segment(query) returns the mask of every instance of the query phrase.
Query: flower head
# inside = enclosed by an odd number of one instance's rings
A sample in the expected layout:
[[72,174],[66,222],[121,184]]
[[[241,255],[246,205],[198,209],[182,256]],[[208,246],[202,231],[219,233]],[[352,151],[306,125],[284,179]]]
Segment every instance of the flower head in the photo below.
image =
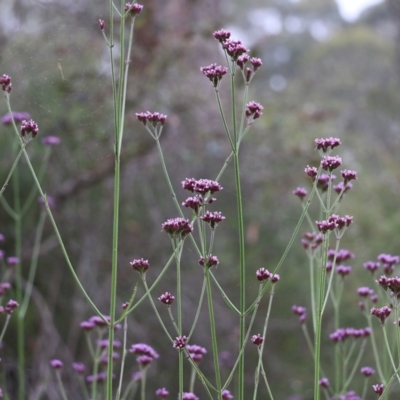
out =
[[384,390],[384,385],[382,384],[374,384],[376,385],[372,385],[374,392],[379,395],[382,395]]
[[50,136],[43,137],[41,141],[44,145],[51,146],[56,146],[60,144],[61,143],[61,139],[57,136],[54,136],[50,135]]
[[328,388],[330,385],[328,378],[324,377],[319,380],[319,386],[323,388]]
[[250,125],[254,120],[258,118],[262,115],[263,107],[262,105],[254,101],[250,101],[252,102],[247,103],[245,112],[247,119],[247,123]]
[[222,400],[232,400],[234,398],[232,394],[231,395],[230,391],[225,389],[226,390],[223,390],[221,394]]
[[150,266],[149,261],[142,258],[140,259],[134,259],[130,264],[133,269],[141,273],[142,274],[144,274]]
[[178,336],[173,342],[173,347],[179,350],[181,350],[186,346],[187,338],[186,336]]
[[315,139],[316,149],[321,150],[323,153],[327,153],[328,151],[333,149],[341,144],[341,142],[339,138],[335,138],[331,137],[329,138],[319,138]]
[[75,362],[72,364],[73,369],[78,373],[81,374],[83,374],[85,370],[85,365],[83,363]]
[[243,45],[241,41],[229,40],[227,40],[222,43],[223,50],[224,49],[234,62],[235,61],[236,61],[240,55],[244,54],[244,53],[248,52],[248,48],[247,50]]
[[342,159],[338,156],[324,156],[321,162],[322,168],[327,171],[331,171],[330,172],[339,167],[342,163]]
[[186,347],[188,351],[191,358],[196,362],[200,362],[203,358],[203,357],[207,352],[207,350],[203,347],[196,345],[187,345]]
[[29,142],[31,140],[36,137],[36,136],[39,132],[39,128],[36,122],[31,119],[32,120],[26,121],[28,120],[23,120],[21,126],[21,135],[25,143]]
[[146,356],[150,358],[155,359],[159,358],[159,354],[155,352],[155,350],[150,346],[146,344],[140,343],[132,345],[129,351],[140,356]]
[[221,212],[212,212],[208,211],[200,218],[205,222],[206,222],[210,224],[211,229],[215,229],[218,224],[226,218],[223,216],[222,216]]
[[229,39],[232,33],[224,29],[221,29],[216,31],[213,34],[214,38],[220,42],[221,43],[223,43]]
[[3,74],[0,78],[0,84],[1,86],[3,91],[7,93],[10,93],[12,89],[11,77],[9,75]]
[[267,280],[271,278],[272,277],[272,273],[270,273],[267,269],[262,267],[263,268],[259,268],[256,272],[256,278],[261,282],[265,280]]
[[211,254],[204,259],[204,257],[200,257],[199,262],[198,260],[199,265],[203,266],[204,267],[210,268],[219,264],[219,261],[217,257]]
[[102,19],[99,19],[98,21],[99,27],[101,31],[104,31],[105,23],[106,22]]
[[303,200],[307,195],[307,190],[303,187],[297,187],[296,189],[291,192],[301,200]]
[[172,293],[166,292],[165,293],[161,295],[158,299],[164,304],[168,306],[169,306],[174,302],[175,298],[176,297],[171,294]]
[[131,17],[135,17],[136,15],[140,14],[144,6],[137,3],[130,4],[132,3],[126,3],[124,9],[125,12],[129,12],[129,13]]
[[193,227],[190,223],[189,220],[181,218],[175,218],[173,219],[169,219],[165,222],[162,225],[162,230],[169,234],[171,238],[178,238],[183,239],[189,234],[193,231]]
[[372,308],[370,312],[371,312],[371,314],[377,317],[380,321],[382,325],[384,325],[386,320],[389,316],[391,313],[392,309],[386,306],[384,306],[380,308]]
[[13,313],[14,309],[18,307],[19,305],[19,303],[17,301],[10,299],[7,303],[5,307],[5,312],[10,315]]
[[194,393],[190,392],[183,392],[182,395],[182,399],[179,400],[199,400],[199,399]]
[[371,367],[367,366],[363,367],[362,367],[360,371],[365,377],[368,377],[374,374],[375,374],[375,370]]
[[251,338],[252,343],[258,346],[259,346],[263,343],[264,339],[264,337],[259,334],[255,335],[254,334]]
[[168,390],[164,387],[162,388],[160,388],[156,390],[155,394],[162,399],[167,399],[167,398],[169,394]]
[[226,67],[218,65],[214,63],[207,66],[203,67],[200,68],[201,72],[210,80],[215,88],[219,86],[220,81],[221,81],[223,76],[229,71]]
[[63,367],[63,363],[62,361],[57,359],[54,359],[50,361],[50,364],[53,369],[61,369]]
[[13,119],[15,123],[20,123],[24,120],[27,120],[31,118],[31,115],[27,112],[21,112],[13,111],[12,114],[8,113],[1,118],[0,121],[3,125],[11,125]]

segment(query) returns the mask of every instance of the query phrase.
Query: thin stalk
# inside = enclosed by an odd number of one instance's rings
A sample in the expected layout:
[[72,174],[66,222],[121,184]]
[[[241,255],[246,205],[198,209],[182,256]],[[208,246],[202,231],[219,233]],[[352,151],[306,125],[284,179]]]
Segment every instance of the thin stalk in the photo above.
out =
[[125,361],[127,353],[127,347],[126,349],[127,341],[127,318],[124,319],[123,328],[123,352],[122,357],[120,374],[119,383],[116,395],[116,400],[120,400],[122,387],[123,374],[124,374]]
[[57,369],[55,372],[56,372],[56,374],[58,385],[60,390],[61,396],[63,400],[68,400],[68,397],[65,391],[65,390],[61,377],[60,370]]
[[17,155],[6,179],[0,191],[0,197],[2,197],[4,191],[8,185],[8,183],[18,163],[20,158],[23,153],[24,147],[25,149],[26,144],[23,144],[23,145],[20,149]]
[[196,327],[200,312],[203,301],[206,288],[206,281],[204,278],[199,301],[199,303],[196,312],[195,317],[193,322],[192,327],[188,335],[188,341],[190,341],[190,339],[194,331],[195,327]]
[[382,325],[382,327],[384,338],[385,343],[391,364],[398,380],[400,383],[400,376],[397,371],[398,368],[396,366],[392,355],[390,346],[387,335],[386,330],[384,325]]
[[385,376],[382,369],[380,355],[377,346],[376,339],[374,331],[372,324],[372,318],[371,314],[369,312],[365,313],[367,319],[371,334],[370,335],[374,358],[378,373],[379,377],[379,380],[383,383],[387,382],[386,381]]
[[205,266],[205,275],[207,286],[207,295],[209,314],[210,327],[211,331],[212,346],[214,366],[215,371],[216,383],[218,398],[222,400],[221,393],[221,376],[219,364],[219,355],[218,350],[217,335],[215,323],[215,318],[213,306],[213,301],[211,288],[211,284],[209,274],[209,269]]

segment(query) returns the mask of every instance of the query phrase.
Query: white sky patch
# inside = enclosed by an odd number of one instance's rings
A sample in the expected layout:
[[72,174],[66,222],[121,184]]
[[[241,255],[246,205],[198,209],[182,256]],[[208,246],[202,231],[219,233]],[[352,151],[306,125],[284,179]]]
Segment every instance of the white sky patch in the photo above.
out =
[[364,10],[369,7],[377,4],[382,3],[383,0],[336,0],[341,14],[344,19],[350,22],[355,21]]

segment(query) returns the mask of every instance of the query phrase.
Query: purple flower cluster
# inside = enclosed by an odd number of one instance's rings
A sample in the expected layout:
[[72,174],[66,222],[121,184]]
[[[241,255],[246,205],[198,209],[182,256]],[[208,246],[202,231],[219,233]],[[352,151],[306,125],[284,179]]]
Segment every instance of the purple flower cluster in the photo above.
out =
[[149,364],[154,360],[158,358],[159,358],[159,356],[152,347],[146,344],[140,343],[132,345],[129,351],[130,352],[134,354],[137,354],[138,356],[136,360],[140,365],[145,366]]
[[352,267],[350,266],[342,265],[338,265],[336,268],[336,272],[343,278],[351,273],[352,269]]
[[214,63],[208,66],[202,67],[200,69],[203,74],[210,80],[215,88],[217,88],[223,76],[227,73],[228,69],[225,67],[218,65]]
[[301,324],[305,323],[307,314],[306,313],[306,308],[301,306],[293,305],[292,307],[292,311],[294,314],[299,316],[299,319]]
[[20,305],[19,304],[17,301],[10,299],[7,303],[4,309],[7,314],[11,315],[15,309],[16,308]]
[[379,255],[378,254],[377,260],[382,263],[383,268],[385,273],[388,275],[392,274],[394,270],[395,265],[399,264],[400,260],[400,256],[395,256],[388,254],[383,253]]
[[359,329],[355,329],[355,328],[350,327],[348,328],[340,328],[338,329],[334,332],[329,335],[331,340],[336,343],[340,342],[344,342],[345,340],[349,338],[353,338],[355,339],[369,337],[371,334],[371,329],[368,327]]
[[277,274],[273,274],[270,272],[265,268],[259,268],[256,272],[256,278],[261,282],[268,280],[271,280],[272,283],[275,283],[279,281],[280,280],[280,276]]
[[374,392],[379,395],[382,395],[384,390],[384,385],[382,384],[374,384],[376,385],[372,385]]
[[316,149],[320,150],[324,153],[328,152],[329,150],[333,150],[334,148],[340,146],[341,142],[339,138],[335,138],[332,137],[328,138],[319,138],[315,139]]
[[212,180],[206,179],[201,179],[197,180],[193,178],[186,178],[182,183],[182,188],[191,192],[204,196],[213,194],[222,190],[224,188],[217,182]]
[[366,377],[368,377],[374,374],[375,374],[375,370],[371,367],[367,366],[363,367],[362,367],[360,371],[362,375],[363,374]]
[[21,135],[23,138],[25,142],[27,142],[36,137],[36,136],[39,132],[39,128],[37,123],[31,119],[32,120],[23,120],[21,126]]
[[260,346],[264,341],[264,337],[259,334],[255,334],[257,335],[253,335],[251,338],[252,343],[256,345],[256,346]]
[[323,241],[323,235],[319,233],[320,234],[318,234],[314,232],[307,232],[302,235],[301,244],[302,244],[304,249],[309,249],[314,250],[318,248]]
[[329,379],[325,377],[324,377],[319,380],[319,386],[326,389],[327,388],[330,386]]
[[183,392],[182,395],[182,399],[179,400],[199,400],[199,399],[194,393],[190,392]]
[[358,288],[357,292],[360,297],[367,297],[371,296],[374,292],[373,289],[372,289],[368,287],[362,287]]
[[203,221],[210,224],[211,229],[215,229],[219,222],[223,221],[225,218],[226,217],[222,216],[221,212],[213,212],[207,211],[201,218]]
[[158,299],[160,301],[164,304],[168,306],[169,306],[174,302],[175,298],[176,297],[171,294],[172,293],[166,292],[165,293],[161,295]]
[[13,111],[12,114],[8,113],[1,118],[1,120],[0,120],[3,125],[11,125],[12,121],[13,119],[15,123],[19,123],[23,121],[23,120],[27,120],[31,118],[31,115],[27,112],[21,112]]
[[340,217],[337,215],[333,214],[327,219],[329,220],[316,221],[316,223],[318,230],[324,234],[328,231],[338,230],[339,231],[346,227],[349,227],[353,221],[353,217],[347,215],[344,217]]
[[329,260],[333,261],[335,258],[337,263],[341,263],[347,260],[352,259],[355,257],[354,253],[346,249],[339,249],[336,253],[334,249],[329,249],[327,255]]
[[262,114],[263,108],[260,104],[254,101],[252,101],[246,104],[245,114],[247,118],[247,123],[250,125],[254,120],[259,118]]
[[389,277],[382,275],[377,281],[377,282],[383,289],[387,291],[388,290],[395,296],[398,298],[400,297],[400,277]]
[[249,50],[245,48],[241,41],[235,40],[229,40],[229,39],[223,42],[222,41],[222,46],[226,53],[231,57],[232,61],[237,61],[238,58],[243,54],[248,52]]
[[165,222],[162,225],[162,230],[169,234],[171,238],[178,238],[183,239],[189,234],[193,231],[193,227],[190,223],[189,220],[182,218],[175,218],[173,219],[169,219]]
[[232,394],[231,395],[230,391],[225,389],[226,390],[223,390],[221,394],[222,398],[222,400],[232,400],[234,398]]
[[136,113],[136,118],[146,126],[148,122],[154,126],[152,127],[156,127],[159,123],[162,127],[163,126],[167,118],[167,116],[158,112],[154,112],[146,111],[148,112]]
[[178,336],[173,342],[173,347],[179,350],[182,350],[186,345],[187,341],[187,337],[185,336]]
[[142,258],[140,259],[134,259],[130,264],[132,268],[142,274],[144,274],[150,266],[149,261]]
[[291,192],[301,200],[303,200],[307,195],[307,190],[303,187],[297,187],[296,189]]
[[324,156],[321,162],[322,168],[327,171],[331,171],[330,172],[339,167],[342,163],[342,159],[338,156]]
[[219,264],[219,261],[217,257],[211,254],[207,256],[205,257],[207,258],[201,257],[200,258],[198,262],[199,264],[200,265],[204,267],[210,268]]
[[59,137],[50,135],[50,136],[43,137],[41,141],[44,145],[51,146],[56,146],[60,144],[61,143],[61,139]]
[[7,93],[10,93],[12,89],[12,85],[11,78],[9,75],[3,74],[0,78],[0,84],[1,86],[3,91]]
[[191,358],[196,362],[200,362],[203,358],[203,357],[207,352],[207,350],[203,347],[196,345],[187,345],[186,347],[188,351]]
[[162,388],[160,388],[156,390],[155,394],[162,399],[167,399],[167,398],[169,395],[169,391],[164,387]]
[[387,306],[384,306],[380,308],[372,308],[370,312],[371,312],[371,314],[377,317],[380,321],[383,326],[386,320],[390,315],[392,310],[391,309],[391,308]]
[[50,366],[54,369],[59,369],[63,368],[63,363],[62,361],[57,359],[54,359],[50,361]]
[[144,6],[137,3],[130,4],[129,2],[125,4],[124,11],[127,12],[129,11],[129,14],[133,17],[141,13],[143,7]]

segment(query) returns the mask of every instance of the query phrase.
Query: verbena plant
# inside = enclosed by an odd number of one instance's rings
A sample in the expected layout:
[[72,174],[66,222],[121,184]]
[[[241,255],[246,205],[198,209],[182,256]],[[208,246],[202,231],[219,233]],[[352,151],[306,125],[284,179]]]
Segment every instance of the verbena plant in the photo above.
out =
[[[0,193],[1,203],[15,222],[15,255],[7,257],[0,251],[4,272],[3,281],[0,285],[0,296],[4,304],[0,310],[6,317],[0,341],[16,308],[18,339],[18,399],[23,400],[29,395],[25,384],[24,321],[32,292],[44,223],[48,215],[56,234],[68,268],[95,315],[81,323],[93,363],[90,367],[77,362],[72,365],[81,386],[81,397],[85,399],[145,399],[148,391],[159,398],[198,399],[197,393],[201,391],[203,398],[223,400],[269,398],[274,400],[274,385],[266,375],[264,348],[272,305],[281,267],[304,221],[309,225],[301,240],[309,263],[309,299],[304,299],[303,305],[293,305],[293,312],[298,315],[314,368],[314,385],[307,398],[350,399],[384,398],[400,392],[394,382],[400,383],[400,321],[399,314],[400,278],[391,276],[400,258],[384,253],[363,265],[373,278],[380,267],[385,273],[374,282],[383,289],[359,287],[360,307],[366,318],[366,326],[361,328],[342,328],[340,317],[340,308],[343,289],[351,267],[342,263],[355,257],[352,252],[341,248],[342,237],[353,222],[352,216],[338,214],[345,194],[350,190],[357,175],[355,171],[344,169],[340,171],[341,181],[335,185],[336,174],[343,160],[332,153],[341,143],[338,138],[317,138],[314,145],[320,156],[320,164],[304,168],[312,184],[310,194],[302,187],[292,191],[301,201],[302,213],[280,261],[275,267],[254,268],[254,280],[259,282],[258,293],[246,293],[246,256],[239,152],[241,146],[253,123],[262,115],[263,107],[255,101],[249,101],[249,87],[262,63],[260,59],[249,55],[249,51],[240,41],[232,40],[230,32],[222,29],[213,33],[225,56],[226,66],[214,64],[200,68],[215,94],[230,152],[218,175],[210,179],[186,178],[182,183],[182,191],[176,193],[164,159],[160,139],[167,116],[158,112],[138,112],[137,116],[156,143],[163,171],[177,214],[162,224],[162,231],[171,238],[171,255],[154,282],[148,282],[145,276],[150,264],[146,258],[134,259],[130,266],[139,274],[145,293],[140,298],[134,290],[129,301],[122,305],[122,312],[118,312],[117,291],[120,185],[120,165],[125,124],[124,115],[135,20],[144,8],[138,3],[122,3],[119,8],[110,1],[110,27],[101,19],[98,24],[110,52],[114,117],[114,152],[115,160],[113,226],[110,307],[107,313],[102,312],[90,298],[75,272],[52,212],[52,201],[40,184],[53,146],[61,142],[53,136],[42,139],[47,148],[41,170],[36,171],[31,162],[28,145],[39,133],[38,124],[26,113],[13,112],[11,102],[13,92],[11,76],[4,74],[0,79],[8,110],[2,123],[12,126],[15,135],[11,150],[14,159]],[[214,243],[218,240],[217,227],[226,219],[222,212],[213,210],[221,187],[220,181],[227,168],[233,168],[236,192],[239,259],[237,263],[239,280],[237,298],[230,298],[215,272],[220,261],[214,253]],[[149,301],[158,319],[167,342],[175,348],[178,360],[177,379],[177,393],[172,393],[159,382],[147,378],[147,371],[159,355],[149,344],[139,343],[128,346],[127,339],[129,317],[144,301]],[[229,374],[225,377],[221,371],[219,346],[221,339],[214,309],[217,291],[224,299],[227,310],[237,316],[239,332],[236,357]],[[181,263],[183,249],[188,241],[197,252],[197,274],[202,274],[203,281],[196,312],[189,325],[183,322],[183,308]],[[42,209],[38,223],[28,280],[24,283],[21,272],[21,220],[34,203],[39,192]],[[191,341],[204,305],[208,312],[213,370],[203,369],[200,362],[208,351]],[[22,156],[30,170],[35,186],[23,203],[19,191],[18,164]],[[334,331],[329,335],[334,347],[322,350],[323,316],[328,305],[332,310]],[[48,361],[54,370],[62,400],[74,398],[62,381],[63,361],[55,359]],[[157,288],[165,273],[175,267],[176,286],[171,292],[157,293]],[[128,383],[124,378],[126,357],[130,353],[136,354],[139,370]],[[246,363],[245,346],[250,340],[259,354],[256,367]],[[231,99],[228,113],[224,108],[220,96],[222,81],[229,87]],[[120,37],[117,63],[114,52],[114,20],[119,20]],[[245,383],[245,371],[254,368],[254,382],[251,392]],[[321,352],[331,352],[333,368],[321,364]],[[319,215],[313,219],[309,212],[309,207],[314,197],[319,205]],[[375,361],[374,368],[362,364],[365,352],[371,353]],[[13,204],[8,203],[2,194],[11,187],[13,191]],[[267,314],[259,317],[260,301],[267,302]],[[262,319],[262,332],[253,332],[255,319]],[[376,307],[378,289],[384,294],[382,307]],[[237,77],[244,83],[244,92],[236,91]],[[156,304],[157,300],[166,306],[162,314]],[[122,342],[116,339],[116,331],[121,329]],[[368,383],[368,377],[375,375],[375,385]],[[304,304],[308,304],[311,316],[309,321]],[[188,197],[180,202],[183,191],[189,192]],[[6,304],[7,293],[17,300],[9,299]],[[387,322],[392,316],[394,324]],[[164,322],[167,317],[171,324]]]

